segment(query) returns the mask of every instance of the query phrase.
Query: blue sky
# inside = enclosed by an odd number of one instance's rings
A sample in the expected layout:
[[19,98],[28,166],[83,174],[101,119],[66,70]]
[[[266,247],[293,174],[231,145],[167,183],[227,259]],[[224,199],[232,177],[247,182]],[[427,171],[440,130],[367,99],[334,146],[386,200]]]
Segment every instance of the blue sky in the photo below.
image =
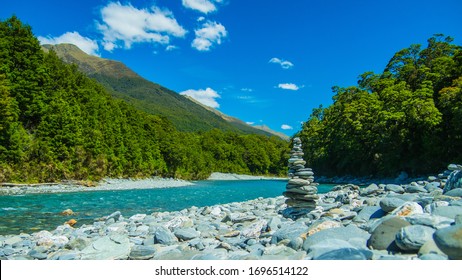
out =
[[331,87],[335,85],[345,87],[356,84],[359,75],[367,71],[381,72],[394,53],[415,43],[426,45],[426,40],[438,32],[454,37],[454,43],[462,45],[462,0],[427,1],[423,0],[390,0],[382,1],[350,0],[189,0],[125,1],[91,0],[68,1],[56,0],[1,0],[0,5],[0,18],[5,19],[14,14],[33,28],[34,33],[43,43],[56,43],[67,42],[79,45],[84,51],[105,58],[121,61],[148,80],[158,83],[179,93],[188,95],[227,114],[254,125],[265,125],[290,136],[298,131],[302,122],[307,120],[312,109],[322,104],[327,107],[332,101]]

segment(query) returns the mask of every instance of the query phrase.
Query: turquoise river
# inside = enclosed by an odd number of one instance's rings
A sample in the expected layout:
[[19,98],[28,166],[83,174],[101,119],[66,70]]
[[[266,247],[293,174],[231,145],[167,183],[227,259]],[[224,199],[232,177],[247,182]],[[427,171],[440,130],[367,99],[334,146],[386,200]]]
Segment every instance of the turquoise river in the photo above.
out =
[[[266,198],[280,196],[285,188],[286,181],[280,180],[254,180],[252,181],[197,181],[195,185],[183,187],[108,191],[97,191],[66,193],[17,195],[0,196],[0,235],[26,233],[30,233],[42,230],[52,230],[72,218],[78,220],[77,227],[86,224],[92,224],[94,220],[117,211],[121,211],[122,215],[127,218],[138,213],[147,214],[163,211],[175,211],[194,206],[200,207],[233,202],[239,202],[254,199],[260,197]],[[317,187],[319,193],[325,193],[331,189],[332,185],[321,185]],[[71,217],[59,215],[65,209],[72,209],[76,214]]]

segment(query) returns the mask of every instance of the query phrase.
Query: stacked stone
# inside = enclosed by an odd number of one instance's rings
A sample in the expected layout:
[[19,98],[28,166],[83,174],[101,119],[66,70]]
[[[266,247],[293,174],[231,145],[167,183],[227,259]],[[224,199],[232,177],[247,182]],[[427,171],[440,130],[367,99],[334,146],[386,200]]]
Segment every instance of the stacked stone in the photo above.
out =
[[286,186],[286,191],[282,194],[288,199],[284,202],[290,207],[300,210],[313,211],[316,207],[316,202],[319,198],[317,194],[317,183],[313,183],[314,179],[314,174],[311,168],[305,168],[306,163],[303,159],[303,154],[301,139],[297,137],[293,141],[293,148],[290,153],[289,166],[289,170],[288,174],[289,180]]

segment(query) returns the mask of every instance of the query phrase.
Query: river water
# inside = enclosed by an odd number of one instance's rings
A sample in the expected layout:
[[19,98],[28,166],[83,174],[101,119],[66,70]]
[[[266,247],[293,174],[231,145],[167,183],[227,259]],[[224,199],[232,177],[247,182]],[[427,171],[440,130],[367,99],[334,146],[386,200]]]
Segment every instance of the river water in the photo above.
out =
[[[154,212],[179,210],[194,206],[200,207],[233,202],[239,202],[254,199],[260,197],[266,198],[280,196],[284,190],[286,182],[282,180],[254,180],[250,181],[198,181],[192,186],[181,187],[108,191],[100,191],[46,194],[34,194],[10,196],[0,196],[0,235],[26,233],[30,233],[42,230],[52,230],[72,218],[78,221],[77,226],[93,223],[95,219],[108,215],[116,211],[121,211],[122,215],[127,218],[135,214],[150,214]],[[325,193],[331,189],[332,185],[321,185],[317,187],[319,193]],[[76,214],[72,216],[61,216],[61,211],[71,208]]]

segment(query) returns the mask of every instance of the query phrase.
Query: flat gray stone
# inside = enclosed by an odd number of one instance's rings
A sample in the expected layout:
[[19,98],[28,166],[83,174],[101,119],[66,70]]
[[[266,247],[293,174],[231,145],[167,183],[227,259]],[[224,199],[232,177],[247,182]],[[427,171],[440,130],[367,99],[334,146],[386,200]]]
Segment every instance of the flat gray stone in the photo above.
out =
[[384,212],[391,212],[398,207],[404,204],[405,202],[405,201],[396,197],[386,197],[382,199],[381,199],[379,204],[381,208]]
[[138,245],[136,245],[132,247],[129,255],[129,259],[134,260],[145,260],[152,259],[154,256],[156,252],[155,248],[152,246]]
[[462,197],[462,188],[455,188],[457,189],[453,189],[443,194],[445,195],[455,197]]
[[394,184],[389,184],[385,186],[385,191],[389,191],[401,194],[405,192],[404,188],[402,186]]
[[340,248],[342,249],[338,249],[331,251],[327,252],[313,259],[316,260],[371,260],[373,255],[373,254],[370,250],[353,248]]
[[433,237],[438,247],[447,255],[448,255],[449,259],[458,260],[462,260],[462,225],[456,225],[437,230],[434,234]]
[[435,229],[427,226],[417,225],[412,225],[401,228],[396,235],[395,241],[398,247],[404,251],[417,252],[427,241],[431,240]]
[[359,228],[354,225],[350,225],[346,227],[329,228],[318,232],[310,236],[307,236],[305,241],[303,243],[303,250],[307,251],[313,246],[327,239],[331,239],[347,241],[354,239],[356,244],[363,243],[363,246],[366,247],[367,240],[370,238],[370,234],[367,232]]
[[200,232],[199,232],[192,228],[178,228],[174,231],[174,235],[180,240],[185,241],[191,240],[200,236]]
[[442,216],[431,215],[427,213],[422,213],[424,214],[417,214],[405,217],[405,219],[413,225],[418,225],[429,226],[433,228],[438,229],[450,226],[453,222],[454,221],[453,219]]
[[118,236],[105,236],[98,239],[91,244],[82,251],[82,260],[118,260],[127,259],[130,252],[130,245],[128,237],[120,235]]
[[395,241],[396,234],[398,233],[401,228],[411,225],[410,223],[398,217],[394,217],[389,219],[384,220],[380,225],[378,225],[372,233],[370,238],[368,241],[368,245],[374,249],[379,250],[396,251],[397,249]]
[[303,236],[308,232],[308,228],[304,223],[294,222],[296,223],[292,223],[282,224],[280,229],[279,229],[272,235],[271,244],[275,244],[282,240],[287,239],[291,240],[302,237]]
[[422,260],[448,260],[447,256],[440,255],[436,254],[427,254],[419,256],[419,259]]
[[418,185],[417,186],[413,185],[410,185],[406,187],[405,190],[408,193],[425,193],[429,192],[425,189],[425,187]]
[[161,226],[156,229],[154,233],[154,243],[157,244],[171,245],[177,243],[178,241],[177,237],[167,228],[163,226]]
[[447,217],[453,219],[458,215],[462,215],[462,207],[460,206],[441,206],[443,207],[438,207],[433,210],[432,213],[434,215]]
[[360,223],[366,223],[371,219],[380,218],[387,214],[383,211],[380,206],[365,206],[358,214],[353,220],[353,222]]
[[360,194],[363,196],[366,196],[374,194],[380,191],[381,190],[376,184],[372,184],[367,187],[360,190]]

